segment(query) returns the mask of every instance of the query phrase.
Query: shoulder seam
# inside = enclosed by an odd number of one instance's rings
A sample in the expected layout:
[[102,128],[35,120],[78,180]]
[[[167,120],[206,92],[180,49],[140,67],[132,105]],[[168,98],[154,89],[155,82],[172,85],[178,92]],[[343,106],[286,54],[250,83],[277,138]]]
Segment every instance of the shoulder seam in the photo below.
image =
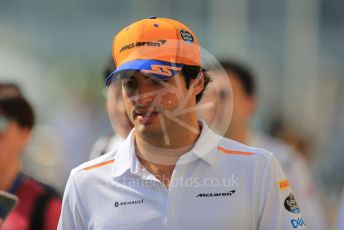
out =
[[104,166],[110,164],[114,163],[115,160],[113,159],[111,160],[110,160],[103,162],[93,165],[83,168],[83,170],[88,171],[89,171],[96,168]]
[[250,156],[255,154],[257,153],[252,152],[248,152],[240,151],[225,149],[224,147],[220,146],[218,146],[217,149],[218,150],[226,154],[239,155]]

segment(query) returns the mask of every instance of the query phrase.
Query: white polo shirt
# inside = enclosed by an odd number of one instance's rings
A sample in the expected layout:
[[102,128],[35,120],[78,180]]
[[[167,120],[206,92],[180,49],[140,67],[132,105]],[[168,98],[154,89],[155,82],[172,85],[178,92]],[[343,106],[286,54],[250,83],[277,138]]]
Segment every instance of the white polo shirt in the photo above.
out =
[[234,141],[219,136],[214,133],[202,122],[202,131],[194,147],[177,161],[168,189],[155,177],[142,167],[136,156],[134,144],[135,130],[130,133],[128,137],[116,150],[94,160],[87,162],[72,170],[66,186],[58,229],[70,230],[77,229],[150,229],[257,229],[305,229],[305,224],[280,166],[272,154],[264,150],[246,146]]

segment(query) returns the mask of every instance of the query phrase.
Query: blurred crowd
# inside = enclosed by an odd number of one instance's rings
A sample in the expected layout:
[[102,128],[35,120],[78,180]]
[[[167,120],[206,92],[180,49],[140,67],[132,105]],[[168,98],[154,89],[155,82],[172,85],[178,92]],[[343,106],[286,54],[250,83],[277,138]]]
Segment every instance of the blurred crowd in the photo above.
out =
[[[5,191],[15,196],[18,201],[18,205],[8,216],[0,227],[2,229],[56,229],[61,209],[61,199],[59,194],[51,187],[42,183],[21,171],[21,161],[22,155],[31,137],[33,128],[35,124],[35,114],[30,104],[22,94],[20,88],[14,84],[10,83],[0,83],[0,191]],[[6,213],[7,204],[1,198],[0,209],[2,213]],[[1,214],[0,218],[4,218],[4,217]]]

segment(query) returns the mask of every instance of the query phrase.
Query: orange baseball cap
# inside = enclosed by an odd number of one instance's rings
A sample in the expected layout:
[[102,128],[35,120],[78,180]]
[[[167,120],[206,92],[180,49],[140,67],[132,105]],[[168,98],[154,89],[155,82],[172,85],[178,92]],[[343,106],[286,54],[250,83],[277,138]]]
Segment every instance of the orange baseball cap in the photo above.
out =
[[117,68],[105,80],[106,85],[110,84],[113,78],[117,76],[122,71],[128,70],[137,71],[153,75],[160,78],[166,78],[174,76],[177,72],[181,70],[184,65],[201,66],[200,48],[195,34],[186,26],[180,22],[171,19],[165,18],[150,17],[133,23],[120,31],[114,38],[112,48],[113,59]]

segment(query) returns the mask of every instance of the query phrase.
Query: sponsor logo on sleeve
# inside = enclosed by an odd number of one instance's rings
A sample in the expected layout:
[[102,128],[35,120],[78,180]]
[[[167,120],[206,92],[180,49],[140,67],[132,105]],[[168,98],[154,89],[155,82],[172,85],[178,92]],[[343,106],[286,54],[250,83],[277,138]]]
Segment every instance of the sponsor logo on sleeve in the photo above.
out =
[[300,213],[300,210],[296,202],[294,195],[291,193],[289,193],[288,197],[285,199],[284,204],[285,209],[295,214]]
[[305,226],[305,222],[304,222],[303,218],[296,218],[298,219],[294,219],[290,220],[292,225],[294,229],[298,229],[297,228]]
[[283,180],[278,182],[279,188],[282,192],[283,191],[289,188],[289,184],[288,180],[284,179],[286,180]]

